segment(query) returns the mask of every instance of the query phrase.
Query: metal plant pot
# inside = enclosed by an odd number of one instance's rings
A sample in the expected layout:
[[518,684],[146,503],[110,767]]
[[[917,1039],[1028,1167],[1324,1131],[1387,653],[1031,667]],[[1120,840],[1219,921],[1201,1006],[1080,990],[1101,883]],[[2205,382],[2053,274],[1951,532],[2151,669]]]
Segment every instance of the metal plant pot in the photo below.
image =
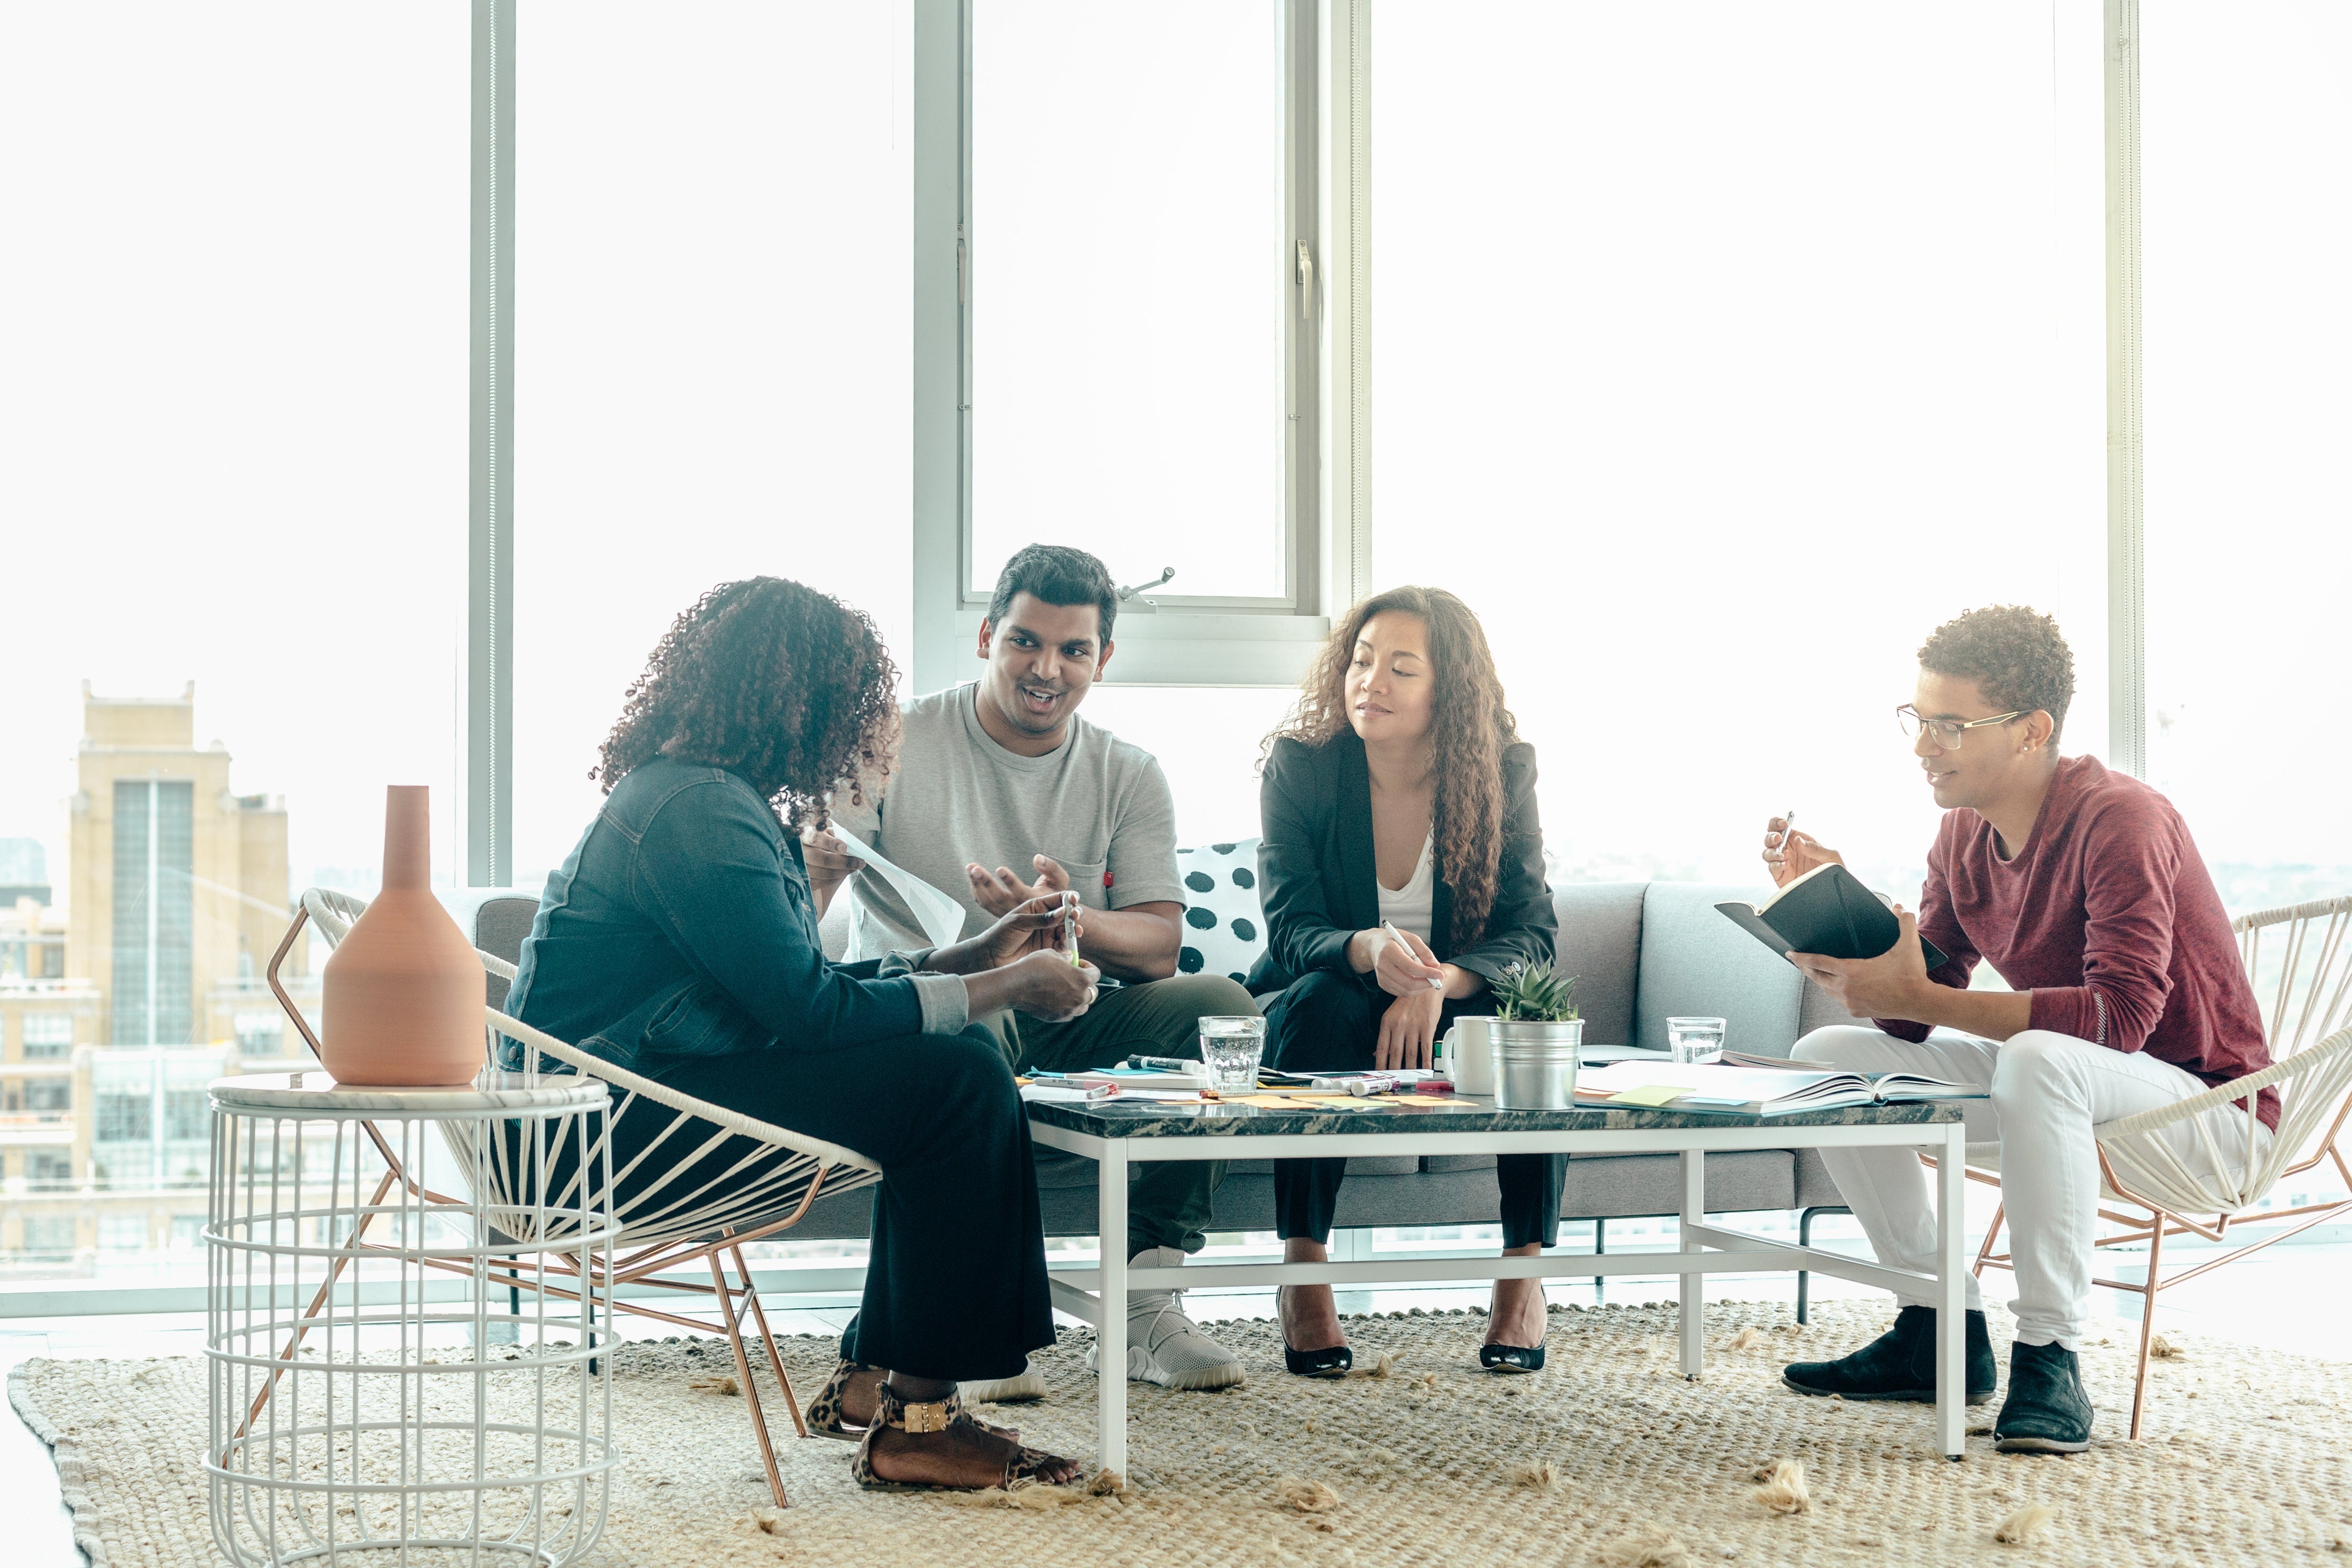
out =
[[1495,1021],[1489,1024],[1495,1074],[1495,1102],[1499,1109],[1555,1110],[1571,1108],[1583,1022],[1579,1019],[1560,1021]]

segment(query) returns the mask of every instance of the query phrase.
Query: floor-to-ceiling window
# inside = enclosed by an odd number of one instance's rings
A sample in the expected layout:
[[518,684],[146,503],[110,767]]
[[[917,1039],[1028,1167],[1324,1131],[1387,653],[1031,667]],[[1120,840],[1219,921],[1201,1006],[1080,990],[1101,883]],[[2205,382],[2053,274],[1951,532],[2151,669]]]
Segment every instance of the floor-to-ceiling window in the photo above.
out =
[[[290,1032],[261,978],[302,887],[324,883],[371,894],[379,873],[384,785],[433,786],[437,874],[455,880],[457,727],[467,507],[469,6],[461,0],[323,5],[291,0],[215,5],[130,0],[121,5],[0,7],[0,488],[7,700],[0,705],[0,839],[31,841],[50,895],[38,935],[62,927],[67,965],[0,979],[0,1079],[16,1113],[0,1148],[0,1278],[201,1280],[201,1253],[184,1244],[204,1210],[205,1082],[237,1062],[283,1061]],[[315,972],[291,988],[315,1008]]]

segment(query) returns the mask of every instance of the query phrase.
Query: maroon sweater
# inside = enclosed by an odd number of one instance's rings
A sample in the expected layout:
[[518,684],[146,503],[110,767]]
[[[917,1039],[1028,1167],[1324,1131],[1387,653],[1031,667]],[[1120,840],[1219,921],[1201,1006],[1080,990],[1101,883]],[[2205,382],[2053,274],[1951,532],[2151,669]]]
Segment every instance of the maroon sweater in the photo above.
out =
[[[1930,852],[1919,916],[1920,933],[1949,956],[1930,978],[1962,989],[1981,957],[2014,989],[2031,994],[2030,1028],[2063,1033],[2126,1052],[2146,1051],[2216,1087],[2271,1064],[2259,1012],[2224,907],[2179,812],[2152,788],[2085,756],[2062,759],[2028,839],[2012,861],[2000,858],[1994,827],[1971,808],[1948,811]],[[1928,1025],[1881,1019],[1879,1028],[1906,1040],[1926,1040]],[[2280,1113],[2276,1090],[2258,1094],[2257,1114],[2275,1132]]]

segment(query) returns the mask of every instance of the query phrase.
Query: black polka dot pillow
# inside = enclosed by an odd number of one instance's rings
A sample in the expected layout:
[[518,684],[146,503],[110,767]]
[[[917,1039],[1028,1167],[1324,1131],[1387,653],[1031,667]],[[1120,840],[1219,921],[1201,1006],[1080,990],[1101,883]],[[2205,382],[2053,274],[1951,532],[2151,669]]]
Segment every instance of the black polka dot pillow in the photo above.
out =
[[1257,839],[1179,849],[1176,860],[1187,903],[1179,963],[1179,972],[1223,974],[1242,982],[1265,949],[1265,942],[1257,881]]

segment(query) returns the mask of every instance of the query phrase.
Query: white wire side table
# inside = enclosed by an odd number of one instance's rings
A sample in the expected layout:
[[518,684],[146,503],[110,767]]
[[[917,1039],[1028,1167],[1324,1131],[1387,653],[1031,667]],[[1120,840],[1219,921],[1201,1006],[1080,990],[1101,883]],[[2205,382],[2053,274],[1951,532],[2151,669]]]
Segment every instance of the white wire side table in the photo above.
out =
[[345,1561],[406,1564],[572,1563],[596,1544],[605,1524],[614,1465],[610,1387],[598,1364],[614,1348],[608,1286],[613,1226],[607,1087],[584,1078],[513,1089],[345,1089],[317,1070],[215,1081],[207,1244],[208,1478],[214,1541],[238,1568]]

